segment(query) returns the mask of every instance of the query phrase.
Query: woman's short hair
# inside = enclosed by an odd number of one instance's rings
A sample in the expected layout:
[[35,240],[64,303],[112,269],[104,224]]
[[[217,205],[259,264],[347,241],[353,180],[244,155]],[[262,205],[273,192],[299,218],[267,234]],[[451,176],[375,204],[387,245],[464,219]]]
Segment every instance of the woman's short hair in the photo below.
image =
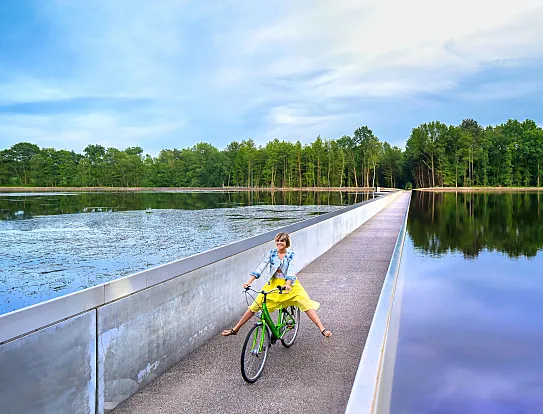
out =
[[284,239],[287,248],[290,247],[291,243],[290,237],[288,233],[279,232],[276,236],[275,235],[274,241],[281,240],[279,239]]

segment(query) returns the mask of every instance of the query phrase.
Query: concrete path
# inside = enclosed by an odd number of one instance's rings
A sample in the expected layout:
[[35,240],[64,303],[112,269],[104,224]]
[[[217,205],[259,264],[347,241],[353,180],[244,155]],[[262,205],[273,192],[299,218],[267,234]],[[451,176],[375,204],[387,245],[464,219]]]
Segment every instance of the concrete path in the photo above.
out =
[[383,282],[408,203],[409,193],[404,193],[400,198],[300,272],[299,278],[312,299],[322,303],[318,313],[325,326],[333,332],[331,339],[324,338],[307,316],[302,314],[300,330],[295,344],[287,349],[278,342],[271,347],[263,374],[253,385],[245,383],[240,374],[240,356],[244,338],[253,321],[248,322],[237,336],[217,337],[195,351],[177,365],[119,406],[113,413],[117,414],[218,413],[327,413],[344,413]]

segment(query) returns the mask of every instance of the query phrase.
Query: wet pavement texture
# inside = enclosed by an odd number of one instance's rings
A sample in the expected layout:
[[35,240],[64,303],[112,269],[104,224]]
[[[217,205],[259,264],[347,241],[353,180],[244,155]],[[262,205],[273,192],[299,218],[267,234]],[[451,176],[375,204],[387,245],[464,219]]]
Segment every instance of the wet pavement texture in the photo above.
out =
[[286,349],[278,342],[271,347],[263,374],[254,384],[248,384],[242,379],[240,371],[240,358],[243,341],[254,321],[248,321],[237,336],[223,337],[219,334],[139,392],[118,406],[113,414],[193,413],[344,413],[384,279],[409,200],[409,193],[404,193],[399,199],[382,211],[301,271],[298,276],[310,297],[321,304],[318,314],[326,328],[333,332],[332,338],[325,338],[307,316],[302,313],[300,329],[295,344]]

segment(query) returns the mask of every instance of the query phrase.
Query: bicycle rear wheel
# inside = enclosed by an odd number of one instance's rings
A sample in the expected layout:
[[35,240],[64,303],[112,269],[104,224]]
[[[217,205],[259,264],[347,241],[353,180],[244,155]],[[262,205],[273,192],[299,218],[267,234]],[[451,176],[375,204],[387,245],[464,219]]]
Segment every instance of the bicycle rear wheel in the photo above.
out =
[[242,349],[241,360],[241,372],[244,380],[249,383],[255,382],[261,375],[267,358],[270,342],[270,337],[269,330],[260,324],[256,324],[251,329],[247,335]]
[[299,329],[300,319],[300,309],[295,306],[291,306],[282,310],[283,314],[283,321],[285,324],[286,330],[284,334],[281,339],[282,346],[289,347],[294,343]]

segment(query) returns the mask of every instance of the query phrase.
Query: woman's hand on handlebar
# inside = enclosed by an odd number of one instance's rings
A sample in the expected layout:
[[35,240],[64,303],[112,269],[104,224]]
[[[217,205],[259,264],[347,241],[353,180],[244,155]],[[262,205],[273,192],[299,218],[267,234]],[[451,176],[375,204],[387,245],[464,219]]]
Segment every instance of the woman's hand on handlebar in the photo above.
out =
[[243,285],[243,288],[246,289],[249,287],[250,287],[251,283],[257,278],[255,276],[251,274],[249,281]]

